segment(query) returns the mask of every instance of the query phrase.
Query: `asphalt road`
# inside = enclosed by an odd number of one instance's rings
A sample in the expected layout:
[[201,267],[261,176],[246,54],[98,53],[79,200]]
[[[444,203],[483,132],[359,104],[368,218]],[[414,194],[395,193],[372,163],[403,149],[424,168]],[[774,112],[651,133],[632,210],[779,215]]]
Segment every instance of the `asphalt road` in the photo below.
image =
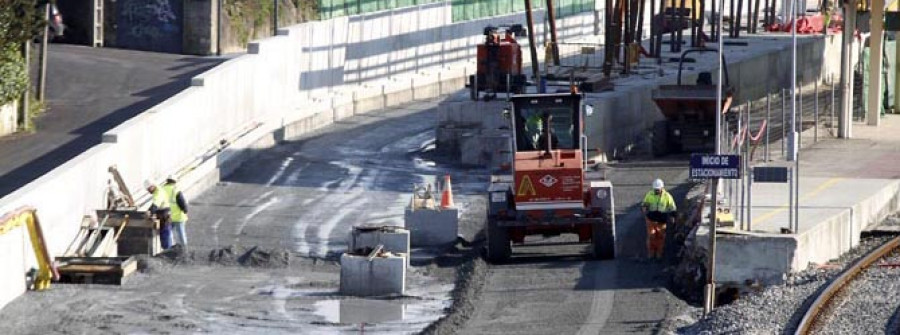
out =
[[489,176],[485,171],[459,169],[450,163],[434,162],[432,152],[436,114],[432,109],[436,102],[423,102],[403,107],[349,118],[295,141],[262,151],[217,185],[191,201],[191,220],[188,227],[191,244],[203,248],[216,248],[233,244],[248,246],[259,245],[284,248],[301,255],[322,258],[335,258],[346,249],[348,235],[353,225],[403,225],[404,208],[409,204],[413,184],[431,183],[448,173],[453,177],[454,194],[464,216],[483,215],[483,208],[467,206],[469,195],[480,195]]
[[0,197],[23,186],[100,142],[102,133],[137,115],[189,86],[190,78],[220,63],[222,59],[134,51],[59,44],[50,44],[48,55],[46,101],[47,111],[36,120],[37,132],[28,134],[22,133],[0,138]]
[[[610,169],[607,177],[614,183],[614,193],[617,210],[617,259],[607,261],[595,261],[585,256],[586,248],[577,246],[514,247],[514,259],[510,264],[490,265],[481,297],[473,297],[476,307],[471,319],[459,332],[463,334],[652,334],[658,331],[660,324],[667,317],[676,316],[681,305],[665,288],[667,282],[660,263],[647,262],[643,260],[645,252],[645,226],[637,205],[655,178],[664,178],[676,197],[684,197],[686,168],[682,163],[653,162],[652,164],[632,163],[616,165]],[[545,242],[574,241],[574,238],[554,237]]]

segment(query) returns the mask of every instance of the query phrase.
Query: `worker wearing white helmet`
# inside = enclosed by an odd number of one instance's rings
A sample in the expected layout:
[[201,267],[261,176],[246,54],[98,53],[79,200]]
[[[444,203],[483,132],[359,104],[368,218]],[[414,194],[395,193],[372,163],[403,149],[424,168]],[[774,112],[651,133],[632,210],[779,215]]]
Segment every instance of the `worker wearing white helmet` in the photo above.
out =
[[647,249],[649,258],[662,258],[665,241],[666,224],[673,218],[676,210],[675,202],[671,194],[666,191],[664,183],[661,179],[655,179],[652,185],[653,189],[646,194],[643,200],[641,208],[645,218],[647,229]]

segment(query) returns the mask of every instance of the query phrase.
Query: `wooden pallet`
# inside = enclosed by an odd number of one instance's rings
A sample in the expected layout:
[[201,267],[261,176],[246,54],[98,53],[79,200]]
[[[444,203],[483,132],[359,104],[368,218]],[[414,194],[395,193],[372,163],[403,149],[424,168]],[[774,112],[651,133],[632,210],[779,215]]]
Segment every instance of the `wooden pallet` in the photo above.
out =
[[133,257],[60,257],[56,259],[59,263],[60,282],[67,283],[102,284],[120,285],[124,284],[129,276],[137,270],[137,260]]

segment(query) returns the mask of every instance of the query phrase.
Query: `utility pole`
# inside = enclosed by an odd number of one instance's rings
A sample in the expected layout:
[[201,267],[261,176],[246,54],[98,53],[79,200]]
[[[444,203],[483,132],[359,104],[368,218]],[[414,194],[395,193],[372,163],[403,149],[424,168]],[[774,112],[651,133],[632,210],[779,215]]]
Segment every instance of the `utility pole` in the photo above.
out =
[[38,77],[36,95],[37,100],[44,101],[46,84],[47,58],[49,27],[50,13],[51,7],[48,2],[44,7],[44,19],[46,23],[44,26],[41,40],[40,55]]
[[533,79],[540,88],[540,82],[539,61],[536,48],[537,48],[535,37],[534,22],[533,18],[532,5],[531,0],[525,0],[526,10],[526,18],[528,27],[527,30],[529,42],[532,69],[533,73]]
[[[711,195],[711,208],[709,222],[709,244],[707,269],[706,278],[704,306],[703,315],[707,315],[715,308],[715,293],[716,289],[715,280],[716,237],[718,202],[718,188],[720,179],[716,177],[713,181]],[[721,114],[722,116],[723,87],[724,73],[723,68],[725,65],[723,61],[724,45],[724,39],[718,38],[718,75],[716,95],[716,118],[715,141],[715,151],[716,155],[721,155],[722,151],[722,123]],[[723,16],[719,14],[717,18],[718,24],[718,35],[721,36],[721,32],[723,20]],[[719,8],[724,8],[724,0],[719,0]]]
[[553,64],[556,66],[560,66],[560,58],[558,46],[556,23],[555,19],[556,17],[556,13],[553,0],[546,0],[548,20],[550,28],[551,41],[551,45],[553,58]]

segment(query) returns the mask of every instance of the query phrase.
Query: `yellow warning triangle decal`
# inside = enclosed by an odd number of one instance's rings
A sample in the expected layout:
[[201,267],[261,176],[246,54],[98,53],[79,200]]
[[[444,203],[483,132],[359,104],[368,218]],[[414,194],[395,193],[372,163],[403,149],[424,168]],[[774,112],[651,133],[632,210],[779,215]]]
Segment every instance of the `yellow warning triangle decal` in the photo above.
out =
[[517,196],[528,196],[526,195],[534,196],[536,195],[536,191],[529,176],[525,175],[522,180],[518,188]]

